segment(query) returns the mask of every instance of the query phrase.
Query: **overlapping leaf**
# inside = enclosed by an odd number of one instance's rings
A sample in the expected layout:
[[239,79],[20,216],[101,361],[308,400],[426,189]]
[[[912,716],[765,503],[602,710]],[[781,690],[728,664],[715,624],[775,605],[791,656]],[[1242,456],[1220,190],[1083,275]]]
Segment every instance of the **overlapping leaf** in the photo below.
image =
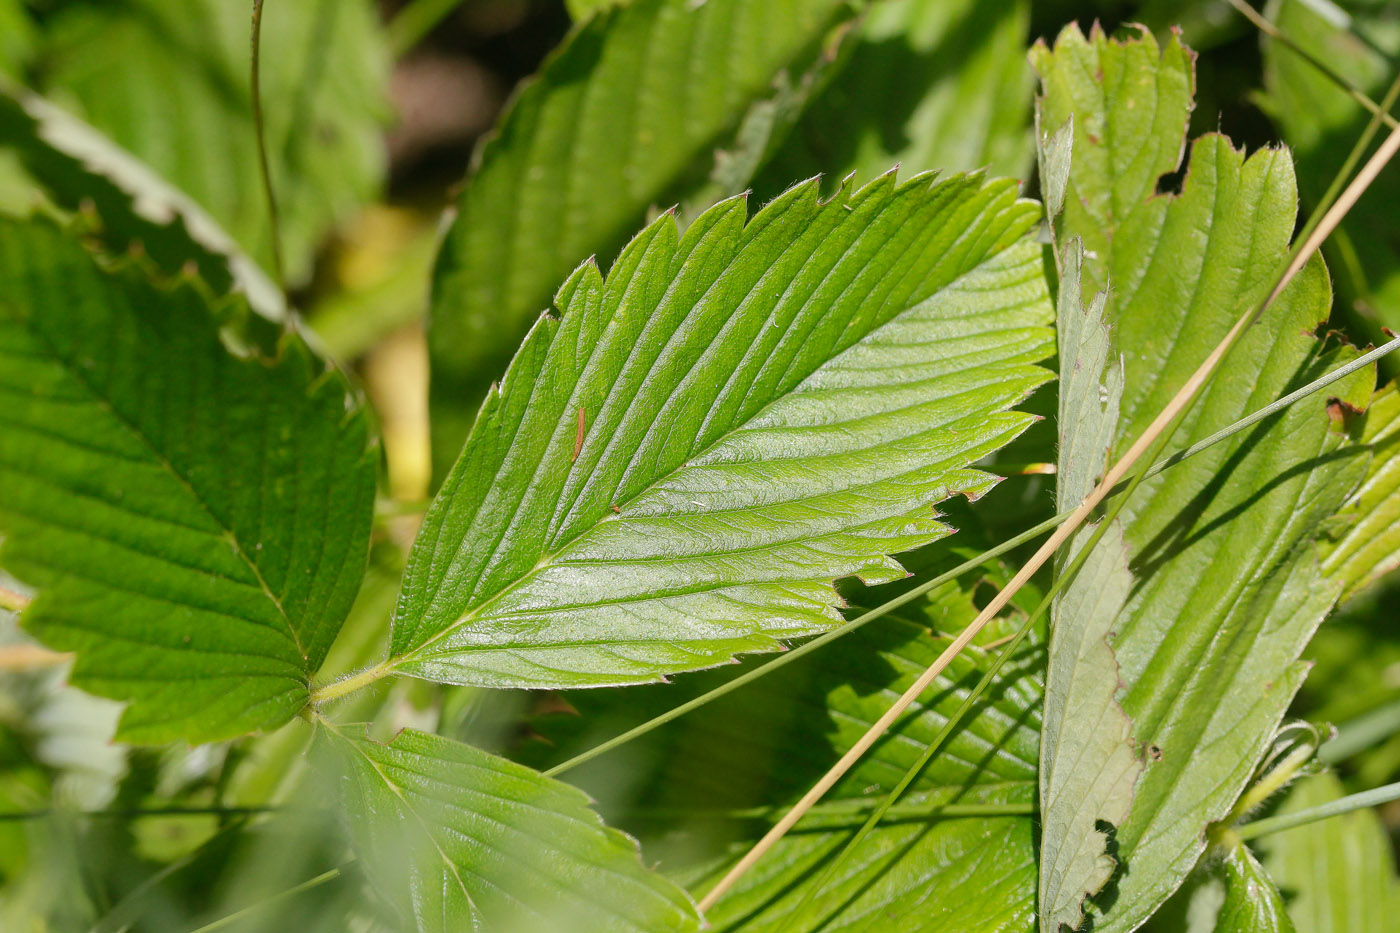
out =
[[[1349,447],[1319,400],[1301,404],[1147,482],[1122,513],[1137,588],[1109,634],[1123,682],[1117,698],[1132,721],[1132,739],[1148,759],[1127,819],[1116,828],[1117,856],[1126,869],[1114,879],[1114,897],[1097,906],[1096,931],[1134,929],[1178,886],[1204,849],[1205,826],[1224,817],[1247,780],[1304,674],[1298,655],[1339,591],[1319,570],[1315,539],[1366,469],[1363,448]],[[1053,51],[1038,46],[1032,57],[1044,83],[1040,125],[1059,127],[1073,114],[1075,134],[1069,191],[1058,235],[1085,238],[1085,282],[1111,286],[1107,317],[1124,360],[1125,384],[1116,450],[1136,438],[1238,317],[1262,298],[1285,254],[1294,225],[1296,197],[1291,163],[1285,153],[1265,149],[1247,159],[1219,135],[1196,140],[1180,196],[1156,194],[1158,178],[1177,167],[1190,105],[1191,57],[1174,37],[1161,50],[1149,35],[1114,42],[1096,30],[1088,39],[1073,26],[1061,34]],[[1346,358],[1326,351],[1309,335],[1330,309],[1330,291],[1320,262],[1312,262],[1232,352],[1173,440],[1182,445],[1219,429]],[[1365,369],[1337,386],[1337,395],[1355,407],[1365,406],[1373,373]]]
[[1343,531],[1324,545],[1324,568],[1327,574],[1343,583],[1343,599],[1353,595],[1400,566],[1400,393],[1393,382],[1375,395],[1364,417],[1361,440],[1372,452],[1371,464],[1365,479],[1343,512],[1346,523]]
[[635,843],[617,831],[606,828],[580,792],[525,767],[438,736],[406,729],[387,745],[327,729],[327,741],[339,759],[351,833],[373,881],[420,931],[496,930],[633,931],[640,933],[696,929],[697,919],[693,905],[679,888],[642,867]]
[[[444,470],[458,452],[479,395],[566,276],[592,254],[606,267],[652,208],[689,200],[693,188],[706,186],[718,149],[728,148],[749,109],[798,84],[821,55],[826,36],[850,13],[848,0],[638,0],[590,15],[546,62],[537,77],[521,88],[493,136],[479,151],[437,265],[431,312],[431,332],[435,449]],[[741,174],[729,178],[724,197],[741,191],[748,180]]]
[[1038,206],[1017,199],[1014,183],[960,175],[935,183],[925,175],[899,185],[889,174],[861,189],[820,203],[814,181],[797,186],[746,223],[742,198],[722,203],[698,217],[682,237],[670,216],[655,221],[628,246],[605,281],[592,263],[583,264],[558,293],[559,316],[542,317],[485,404],[462,455],[429,511],[408,563],[385,668],[452,683],[560,687],[640,682],[723,662],[739,652],[777,649],[782,639],[818,632],[841,621],[832,581],[845,575],[882,583],[905,575],[891,556],[948,534],[932,506],[952,494],[981,495],[995,480],[968,465],[1015,437],[1031,419],[1006,410],[1048,377],[1035,363],[1049,352],[1049,310],[1033,229]]
[[[1126,818],[1142,763],[1130,740],[1131,723],[1116,699],[1120,672],[1107,638],[1133,587],[1121,523],[1113,521],[1053,605],[1040,762],[1040,806],[1041,822],[1039,910],[1041,928],[1051,930],[1080,925],[1083,899],[1100,891],[1117,866],[1109,851],[1108,831]],[[1100,291],[1086,307],[1079,292],[1083,254],[1077,238],[1063,250],[1058,304],[1060,383],[1057,507],[1070,510],[1087,496],[1106,467],[1104,460],[1114,438],[1123,389],[1121,363],[1111,359],[1110,336],[1104,317],[1107,293]],[[1077,532],[1057,567],[1060,574],[1095,533],[1093,525]],[[1068,169],[1069,161],[1050,153],[1042,162]],[[1057,138],[1067,147],[1073,132],[1067,127]]]
[[140,250],[169,275],[180,272],[186,263],[193,263],[201,278],[220,294],[234,287],[242,292],[253,309],[273,319],[285,316],[285,303],[279,289],[204,209],[102,134],[34,94],[0,80],[0,151],[12,148],[21,163],[55,203],[68,210],[96,213],[97,233],[111,251]]
[[[271,268],[270,227],[262,194],[249,88],[250,5],[242,0],[133,0],[121,4],[67,4],[47,22],[43,89],[196,200],[266,268]],[[373,5],[365,0],[307,0],[266,4],[262,33],[262,79],[272,176],[280,197],[281,225],[290,279],[302,283],[309,276],[313,251],[328,229],[375,194],[385,167],[380,134],[386,113],[387,54]]]
[[48,223],[4,221],[0,223],[0,522],[5,533],[4,566],[41,591],[23,618],[27,628],[52,648],[78,652],[71,681],[91,692],[129,702],[118,736],[133,741],[206,741],[281,725],[308,701],[308,679],[323,659],[358,588],[365,561],[376,468],[365,415],[340,375],[315,359],[296,335],[284,337],[277,359],[237,357],[221,343],[216,309],[195,282],[154,283],[132,266],[106,271],[84,247]]

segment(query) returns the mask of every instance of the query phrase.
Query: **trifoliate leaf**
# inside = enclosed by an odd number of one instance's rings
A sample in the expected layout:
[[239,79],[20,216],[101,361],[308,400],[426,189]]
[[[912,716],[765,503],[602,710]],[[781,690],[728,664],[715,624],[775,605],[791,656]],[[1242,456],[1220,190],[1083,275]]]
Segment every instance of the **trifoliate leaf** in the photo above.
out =
[[155,283],[131,265],[107,271],[83,246],[48,223],[0,220],[0,528],[5,532],[4,567],[40,591],[22,618],[26,628],[52,648],[77,653],[71,681],[89,692],[128,702],[117,737],[136,742],[207,741],[280,726],[307,703],[309,677],[323,659],[357,590],[366,558],[377,465],[365,414],[340,374],[315,358],[294,333],[283,338],[278,358],[238,357],[221,342],[215,307],[195,282]]
[[[1179,885],[1205,848],[1205,828],[1228,813],[1265,750],[1303,675],[1299,654],[1340,590],[1320,573],[1315,538],[1362,477],[1365,451],[1335,429],[1322,399],[1310,399],[1144,483],[1121,514],[1137,587],[1109,633],[1123,685],[1117,694],[1147,765],[1128,814],[1114,836],[1119,861],[1129,868],[1114,878],[1114,895],[1096,906],[1095,931],[1134,930]],[[1115,42],[1096,29],[1088,38],[1070,26],[1051,49],[1039,45],[1031,54],[1044,86],[1039,125],[1054,128],[1075,117],[1070,185],[1056,236],[1085,239],[1085,290],[1111,284],[1107,319],[1124,363],[1124,391],[1114,456],[1137,438],[1242,313],[1263,300],[1283,262],[1295,223],[1296,187],[1288,154],[1268,149],[1246,158],[1218,134],[1195,140],[1180,195],[1156,193],[1160,177],[1177,169],[1190,107],[1191,55],[1174,36],[1160,48],[1148,33]],[[1326,351],[1310,334],[1330,312],[1330,291],[1321,261],[1313,261],[1235,347],[1173,437],[1169,452],[1214,432],[1344,361],[1352,351]],[[1365,406],[1374,373],[1364,369],[1336,385],[1335,393],[1353,407]]]
[[406,729],[387,744],[328,729],[324,737],[339,762],[351,836],[373,882],[420,931],[497,930],[561,931],[632,931],[650,933],[696,929],[699,921],[686,894],[665,879],[643,868],[635,842],[602,824],[583,793],[522,766],[439,736]]
[[860,190],[820,203],[814,181],[796,187],[748,222],[742,198],[722,203],[698,217],[682,237],[669,215],[653,223],[627,247],[606,279],[587,262],[558,291],[558,314],[542,317],[484,407],[461,456],[427,514],[409,561],[394,621],[391,655],[381,668],[464,685],[559,687],[633,683],[721,663],[740,652],[778,649],[782,640],[821,631],[841,621],[833,580],[852,575],[874,584],[905,575],[891,556],[948,534],[933,506],[956,492],[976,498],[995,480],[968,466],[1022,432],[1031,418],[1007,410],[1048,377],[1035,363],[1050,351],[1049,308],[1033,231],[1039,207],[1016,198],[1015,184],[974,175],[899,183],[889,174]]

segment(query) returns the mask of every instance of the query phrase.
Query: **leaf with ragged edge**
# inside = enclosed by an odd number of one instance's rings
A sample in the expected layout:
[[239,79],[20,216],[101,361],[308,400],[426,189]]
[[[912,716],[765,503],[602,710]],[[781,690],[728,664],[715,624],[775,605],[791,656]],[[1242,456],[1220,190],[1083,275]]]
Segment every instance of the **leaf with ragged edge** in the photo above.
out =
[[[1316,204],[1371,117],[1344,89],[1291,49],[1261,34],[1265,92],[1260,102],[1278,127],[1281,135],[1296,153],[1304,199]],[[1352,208],[1325,247],[1338,279],[1339,306],[1353,306],[1370,311],[1353,319],[1364,325],[1376,319],[1393,327],[1400,326],[1400,246],[1390,207],[1400,196],[1400,183],[1392,172],[1382,172],[1369,186],[1368,195]],[[1378,101],[1383,96],[1394,75],[1393,56],[1400,47],[1400,24],[1384,4],[1341,3],[1358,16],[1353,29],[1330,14],[1342,11],[1305,0],[1271,0],[1263,11],[1292,41]],[[1381,45],[1374,49],[1360,34]],[[1380,328],[1375,328],[1372,339],[1380,339]]]
[[653,681],[668,673],[706,667],[840,624],[834,579],[853,575],[873,584],[905,576],[891,556],[947,535],[933,505],[959,491],[975,499],[996,481],[968,465],[1015,438],[1032,419],[1007,410],[1049,377],[1035,362],[1050,352],[1049,309],[1033,230],[1039,206],[1016,198],[1015,184],[972,175],[896,182],[892,174],[822,203],[814,181],[797,186],[747,223],[744,199],[725,201],[698,217],[682,237],[669,215],[651,224],[625,249],[605,281],[593,263],[583,264],[558,292],[560,315],[541,318],[483,408],[465,448],[430,509],[409,559],[384,673],[391,670],[446,682],[495,686],[572,687]]
[[274,320],[286,316],[283,294],[204,209],[102,134],[29,91],[0,81],[0,143],[16,152],[23,166],[55,202],[69,211],[95,211],[99,226],[95,232],[112,251],[139,249],[168,274],[180,272],[186,263],[193,263],[201,278],[219,293],[237,287],[254,310]]
[[[773,96],[775,83],[795,88],[822,53],[829,33],[850,14],[848,0],[638,0],[598,12],[579,25],[517,95],[491,136],[478,151],[436,266],[430,317],[435,460],[443,472],[453,461],[468,430],[481,392],[551,298],[558,283],[591,255],[607,266],[652,208],[687,201],[695,189],[708,187],[717,149],[729,148],[746,113]],[[748,180],[732,176],[723,197],[739,193]]]
[[1392,382],[1374,396],[1364,415],[1360,441],[1372,450],[1372,460],[1366,478],[1342,513],[1347,521],[1342,532],[1323,546],[1323,567],[1328,576],[1343,583],[1343,600],[1355,594],[1400,566],[1400,393]]
[[1028,39],[1031,3],[1021,0],[886,0],[871,5],[852,40],[843,49],[837,77],[816,95],[789,136],[754,182],[760,196],[774,196],[794,180],[821,173],[834,182],[853,172],[861,180],[872,178],[898,164],[903,171],[990,169],[993,173],[1019,176],[1027,170],[1031,155],[1027,130],[1034,78],[1022,55]]
[[[1040,757],[1040,835],[1039,914],[1042,929],[1077,928],[1082,921],[1082,900],[1101,891],[1118,864],[1109,853],[1109,831],[1125,820],[1143,764],[1130,739],[1131,723],[1115,697],[1120,683],[1118,665],[1108,640],[1114,622],[1128,600],[1134,583],[1120,521],[1113,521],[1053,605]],[[1122,364],[1111,358],[1110,330],[1104,318],[1108,293],[1100,291],[1086,307],[1081,300],[1082,243],[1075,238],[1063,250],[1057,311],[1060,375],[1057,509],[1072,509],[1087,496],[1106,467],[1105,457],[1114,439],[1123,389]],[[1088,543],[1097,525],[1078,530],[1056,565],[1059,574]],[[1069,161],[1050,152],[1041,156],[1046,167],[1068,168]],[[1057,137],[1067,149],[1073,136]]]
[[1237,840],[1226,852],[1222,864],[1225,897],[1216,921],[1215,933],[1295,933],[1295,928],[1289,917],[1279,891],[1247,846]]
[[[1306,401],[1144,483],[1121,514],[1137,584],[1129,604],[1113,623],[1110,639],[1123,683],[1117,698],[1132,722],[1132,738],[1148,759],[1128,816],[1115,833],[1117,858],[1127,868],[1113,880],[1113,895],[1095,906],[1097,931],[1133,930],[1179,885],[1205,848],[1205,827],[1224,817],[1245,785],[1304,675],[1298,655],[1339,592],[1319,571],[1315,539],[1363,475],[1365,451],[1334,430],[1321,400]],[[1217,134],[1196,140],[1180,195],[1156,195],[1158,177],[1177,168],[1190,106],[1191,57],[1174,36],[1161,49],[1149,34],[1116,42],[1096,30],[1088,39],[1073,26],[1060,35],[1053,51],[1041,45],[1031,53],[1044,85],[1039,125],[1061,126],[1073,112],[1075,132],[1068,198],[1056,235],[1085,240],[1084,281],[1096,288],[1112,281],[1107,318],[1124,361],[1125,383],[1115,455],[1140,434],[1239,316],[1262,299],[1285,255],[1295,219],[1296,190],[1287,154],[1267,149],[1246,159]],[[1351,350],[1327,351],[1310,334],[1330,309],[1330,290],[1320,261],[1313,261],[1235,347],[1173,437],[1173,449],[1218,430],[1353,355]],[[1336,385],[1335,394],[1355,407],[1366,404],[1373,372],[1364,369]]]
[[[250,6],[243,0],[132,0],[120,4],[66,4],[47,22],[42,89],[196,200],[266,268],[272,268],[270,227],[263,198],[249,88]],[[314,249],[331,227],[376,195],[386,166],[380,131],[387,115],[388,55],[374,5],[366,0],[304,0],[266,4],[262,27],[261,79],[272,179],[277,191],[288,278],[298,284],[309,278]]]
[[682,890],[642,866],[635,842],[603,824],[580,791],[463,743],[408,729],[386,744],[325,728],[324,740],[338,761],[351,836],[373,882],[420,931],[499,930],[636,931],[640,933],[695,929],[699,918]]
[[80,244],[46,222],[0,221],[0,527],[4,532],[3,566],[41,591],[22,619],[26,628],[52,648],[78,653],[71,681],[89,692],[129,702],[117,736],[127,741],[212,740],[280,726],[308,702],[309,676],[320,665],[358,588],[366,557],[377,465],[366,416],[339,373],[316,359],[294,333],[283,338],[278,358],[236,357],[221,343],[215,307],[198,286],[183,280],[159,286],[130,265],[108,271]]
[[[1263,863],[1283,894],[1289,915],[1298,933],[1384,933],[1393,929],[1400,903],[1400,880],[1397,876],[1394,853],[1384,824],[1375,811],[1368,809],[1333,817],[1261,837],[1256,843]],[[1342,784],[1334,774],[1324,773],[1300,780],[1290,791],[1277,813],[1283,815],[1319,806],[1344,796]]]

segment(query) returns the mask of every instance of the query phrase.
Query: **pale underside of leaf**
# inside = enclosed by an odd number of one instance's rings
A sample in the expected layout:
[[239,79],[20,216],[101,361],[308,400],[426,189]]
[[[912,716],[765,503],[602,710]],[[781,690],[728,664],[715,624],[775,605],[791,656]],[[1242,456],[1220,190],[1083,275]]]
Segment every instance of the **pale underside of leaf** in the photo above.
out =
[[[1336,597],[1337,588],[1320,575],[1315,539],[1364,471],[1364,449],[1348,445],[1318,402],[1305,402],[1143,484],[1121,514],[1137,588],[1110,631],[1123,685],[1117,698],[1132,721],[1132,738],[1148,760],[1130,811],[1114,837],[1124,867],[1094,924],[1097,931],[1133,930],[1181,883],[1205,847],[1204,828],[1224,817],[1245,785],[1302,678],[1299,653]],[[1296,190],[1288,155],[1267,149],[1246,159],[1218,135],[1196,140],[1180,195],[1157,195],[1158,177],[1175,169],[1190,109],[1191,57],[1174,36],[1161,50],[1149,35],[1116,43],[1097,31],[1087,38],[1072,27],[1060,35],[1053,52],[1040,46],[1032,55],[1044,81],[1041,125],[1058,126],[1074,113],[1073,166],[1059,236],[1084,236],[1086,290],[1111,281],[1108,320],[1124,360],[1125,376],[1117,450],[1134,440],[1241,313],[1261,301],[1288,247],[1296,210]],[[1172,449],[1208,435],[1345,359],[1346,353],[1326,353],[1310,333],[1329,314],[1330,289],[1320,261],[1313,261],[1237,345],[1173,437]],[[1354,407],[1365,405],[1373,372],[1363,369],[1334,390]]]
[[201,206],[93,128],[25,89],[0,83],[0,138],[16,149],[24,163],[60,206],[76,211],[90,203],[101,219],[100,235],[115,252],[139,247],[167,272],[176,273],[184,263],[193,261],[203,279],[219,292],[233,286],[243,292],[251,308],[273,320],[285,318],[285,301],[279,289]]
[[372,880],[420,931],[494,930],[631,931],[638,933],[695,929],[695,909],[681,889],[643,868],[635,842],[602,824],[581,792],[517,764],[439,736],[406,729],[387,745],[327,729],[324,737],[338,760],[352,838]]
[[[1129,598],[1133,583],[1121,525],[1115,519],[1053,606],[1040,758],[1040,817],[1039,918],[1043,930],[1077,929],[1082,919],[1082,901],[1103,889],[1117,865],[1108,852],[1108,830],[1125,820],[1142,764],[1130,741],[1130,721],[1115,698],[1120,684],[1118,666],[1108,640],[1113,623]],[[1116,428],[1123,385],[1121,362],[1111,359],[1111,339],[1105,315],[1107,292],[1099,292],[1086,307],[1081,302],[1082,243],[1074,238],[1063,251],[1057,318],[1059,326],[1060,391],[1057,507],[1072,508],[1089,493],[1103,471]],[[1089,541],[1094,525],[1079,531],[1058,563],[1060,573]],[[1053,156],[1043,159],[1048,165],[1059,160]]]
[[1017,436],[1031,419],[1007,410],[1048,377],[1036,362],[1049,353],[1049,313],[1038,249],[1029,237],[1038,208],[1016,198],[1014,184],[968,176],[897,183],[891,175],[822,203],[813,181],[796,187],[746,224],[743,200],[725,201],[698,218],[681,237],[669,216],[652,223],[623,253],[605,281],[592,264],[582,266],[558,292],[559,318],[544,316],[523,345],[499,389],[488,398],[466,447],[427,516],[406,573],[387,667],[455,683],[546,687],[602,685],[653,680],[669,672],[702,668],[840,623],[834,580],[847,575],[878,583],[905,575],[891,556],[948,534],[933,506],[955,492],[977,497],[995,480],[968,465]]
[[40,590],[23,623],[51,648],[78,652],[71,682],[99,695],[129,701],[119,736],[132,741],[210,740],[279,726],[306,703],[310,675],[322,661],[357,590],[366,556],[377,466],[365,416],[339,373],[317,360],[294,334],[282,340],[279,359],[237,358],[220,341],[217,310],[194,284],[156,284],[133,266],[105,271],[84,247],[46,222],[5,222],[0,233],[0,499],[5,567]]
[[617,8],[601,9],[580,24],[516,95],[492,135],[477,152],[435,269],[430,324],[435,458],[443,472],[454,460],[481,394],[562,282],[581,262],[594,255],[606,268],[651,210],[694,200],[698,189],[711,189],[708,197],[737,195],[748,182],[739,171],[723,177],[730,190],[715,190],[710,176],[718,150],[731,149],[745,115],[783,97],[781,87],[800,88],[833,29],[851,14],[845,0],[634,0]]

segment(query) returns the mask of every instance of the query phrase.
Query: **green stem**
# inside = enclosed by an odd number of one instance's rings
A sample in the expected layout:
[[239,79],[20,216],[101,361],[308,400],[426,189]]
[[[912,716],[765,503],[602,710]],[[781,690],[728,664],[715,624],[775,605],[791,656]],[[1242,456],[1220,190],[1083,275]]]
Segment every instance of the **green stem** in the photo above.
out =
[[[544,772],[548,776],[556,776],[598,757],[772,672],[852,632],[971,570],[1036,538],[1059,525],[1073,513],[1067,510],[885,603],[847,623],[774,659],[692,700],[678,706]],[[1156,463],[1140,476],[1150,478],[1219,442],[1265,419],[1285,407],[1333,383],[1375,360],[1400,348],[1398,337],[1272,403],[1203,440]],[[1110,495],[1115,496],[1128,489],[1136,479],[1128,479],[1114,489]]]
[[251,103],[261,179],[268,215],[274,272],[278,286],[285,291],[286,285],[285,271],[281,237],[279,212],[270,169],[262,103],[260,75],[260,45],[262,14],[264,0],[253,0],[252,7],[251,54],[250,75]]
[[210,806],[197,807],[129,808],[71,812],[52,808],[14,812],[0,812],[0,822],[17,822],[41,819],[58,814],[76,818],[91,819],[129,819],[153,817],[168,817],[210,815],[228,816],[255,815],[278,811],[279,807],[232,807]]
[[277,893],[255,904],[195,929],[192,933],[207,933],[224,928],[245,917],[276,903],[304,892],[339,877],[345,864],[343,864],[290,888]]
[[398,58],[410,51],[431,32],[444,19],[458,7],[462,0],[412,0],[392,19],[387,28],[388,40],[393,57]]
[[370,685],[393,673],[395,666],[392,659],[332,682],[312,691],[310,705],[314,708],[343,697]]
[[[1242,0],[1228,0],[1231,6],[1265,34],[1297,55],[1354,99],[1358,103],[1394,130],[1400,125],[1388,112],[1390,106],[1378,104],[1352,82],[1308,51]],[[1344,177],[1344,171],[1338,177]],[[1305,233],[1300,239],[1306,239]]]
[[1244,841],[1266,834],[1285,830],[1400,799],[1400,781],[1370,790],[1354,794],[1308,809],[1255,821],[1234,827],[1234,832]]
[[[974,817],[1019,816],[1033,815],[1036,807],[1031,803],[984,804],[945,804],[907,803],[890,806],[888,815],[899,820],[921,820]],[[725,821],[764,820],[781,813],[782,809],[773,805],[736,809],[642,808],[627,811],[628,819],[653,820],[689,819]],[[809,819],[815,819],[824,829],[841,828],[851,825],[849,821],[871,809],[872,800],[832,800],[809,814]]]
[[1239,829],[1235,824],[1247,813],[1263,803],[1294,779],[1300,769],[1312,760],[1318,748],[1313,742],[1305,742],[1291,752],[1241,796],[1230,812],[1220,824],[1224,830]]

